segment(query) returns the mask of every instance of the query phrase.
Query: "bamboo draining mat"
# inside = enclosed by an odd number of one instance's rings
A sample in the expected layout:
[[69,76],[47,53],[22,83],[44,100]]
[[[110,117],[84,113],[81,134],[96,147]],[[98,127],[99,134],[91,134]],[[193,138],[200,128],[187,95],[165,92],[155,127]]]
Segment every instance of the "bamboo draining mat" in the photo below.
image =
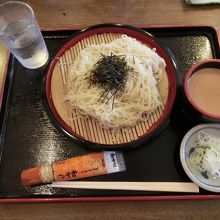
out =
[[136,126],[128,128],[121,129],[114,133],[110,130],[105,129],[100,127],[96,120],[90,117],[84,119],[78,114],[76,109],[72,109],[68,102],[62,102],[62,96],[67,78],[68,72],[70,71],[71,65],[81,50],[89,45],[93,44],[108,43],[121,36],[120,34],[107,33],[109,34],[104,34],[94,35],[82,40],[65,52],[60,58],[58,62],[57,62],[53,71],[51,82],[51,90],[53,102],[55,107],[57,111],[61,117],[71,128],[73,132],[83,137],[85,140],[101,144],[121,144],[130,142],[136,140],[141,136],[147,133],[149,129],[161,116],[163,114],[164,106],[167,100],[168,94],[168,80],[166,72],[163,74],[163,78],[158,85],[158,89],[163,103],[163,106],[158,107],[150,116],[146,121],[138,122]]

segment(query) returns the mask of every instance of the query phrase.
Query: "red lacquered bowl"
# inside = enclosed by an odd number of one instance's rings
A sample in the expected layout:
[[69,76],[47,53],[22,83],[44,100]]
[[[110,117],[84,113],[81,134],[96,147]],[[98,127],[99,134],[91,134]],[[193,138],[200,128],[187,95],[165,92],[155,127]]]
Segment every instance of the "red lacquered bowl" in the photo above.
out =
[[196,121],[201,122],[210,122],[208,123],[215,122],[220,122],[220,114],[214,114],[209,112],[199,105],[195,100],[190,93],[189,88],[189,82],[191,77],[199,70],[207,68],[211,68],[218,69],[220,70],[220,60],[216,59],[210,59],[208,60],[202,61],[197,63],[190,68],[187,73],[184,80],[184,85],[183,104],[186,112],[189,116],[190,117]]
[[[165,126],[173,105],[176,93],[176,66],[172,54],[164,47],[150,34],[138,28],[126,25],[114,24],[103,24],[90,27],[78,32],[68,40],[58,52],[50,64],[45,80],[47,106],[49,115],[53,123],[70,138],[77,143],[95,150],[103,150],[120,149],[122,150],[135,147],[140,146],[149,141],[152,137],[160,132]],[[140,122],[128,129],[120,129],[117,134],[113,134],[112,132],[100,127],[94,119],[90,117],[88,120],[78,119],[76,114],[68,105],[67,103],[63,103],[61,95],[65,86],[64,82],[67,74],[71,67],[68,63],[74,62],[75,58],[84,45],[92,41],[92,43],[108,42],[123,34],[125,34],[136,39],[151,48],[155,48],[157,53],[166,61],[166,69],[162,81],[159,83],[158,88],[164,104],[160,109],[155,110],[146,122]],[[60,62],[65,63],[67,65],[60,65]],[[71,117],[77,120],[70,120]]]

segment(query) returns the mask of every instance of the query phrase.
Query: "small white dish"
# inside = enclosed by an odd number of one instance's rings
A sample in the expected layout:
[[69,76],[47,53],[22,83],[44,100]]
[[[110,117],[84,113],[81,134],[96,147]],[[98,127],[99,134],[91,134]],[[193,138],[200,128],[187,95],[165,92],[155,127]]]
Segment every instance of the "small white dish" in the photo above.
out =
[[220,177],[216,178],[216,179],[207,177],[203,174],[194,166],[193,165],[189,159],[190,154],[191,154],[194,147],[193,144],[198,137],[199,132],[203,131],[207,133],[211,136],[213,136],[217,138],[220,138],[220,124],[202,124],[192,128],[192,129],[187,132],[183,139],[181,143],[180,152],[180,159],[184,170],[190,179],[196,184],[200,187],[206,190],[214,192],[220,192]]

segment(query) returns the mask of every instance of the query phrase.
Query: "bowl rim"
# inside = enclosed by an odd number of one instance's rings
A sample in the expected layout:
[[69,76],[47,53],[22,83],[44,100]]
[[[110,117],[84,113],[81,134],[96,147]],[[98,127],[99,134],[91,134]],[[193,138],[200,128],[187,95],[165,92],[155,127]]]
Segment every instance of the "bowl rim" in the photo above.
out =
[[210,113],[203,109],[195,103],[195,102],[190,94],[188,86],[188,81],[189,83],[190,78],[193,74],[194,73],[198,70],[205,68],[212,68],[212,67],[205,67],[199,68],[203,65],[208,64],[217,63],[219,64],[219,68],[217,68],[213,67],[213,68],[217,69],[220,69],[220,60],[216,59],[209,59],[207,60],[201,61],[193,65],[187,72],[184,79],[184,91],[186,95],[187,100],[188,100],[193,107],[202,114],[210,118],[216,119],[218,120],[220,119],[220,115],[215,115],[217,114]]
[[[86,146],[90,145],[90,148],[98,149],[100,145],[105,146],[99,149],[117,149],[132,148],[128,145],[139,145],[138,142],[142,143],[144,141],[140,141],[147,136],[150,138],[156,133],[154,132],[160,131],[160,128],[167,119],[172,109],[176,95],[177,79],[176,80],[177,70],[177,66],[173,56],[169,49],[163,46],[156,40],[154,36],[147,32],[141,29],[137,28],[133,26],[120,24],[101,24],[92,26],[79,31],[72,36],[63,44],[54,57],[51,62],[46,73],[45,78],[45,90],[46,102],[49,108],[49,112],[52,119],[65,134],[80,144]],[[60,57],[70,48],[83,39],[90,36],[94,34],[99,34],[101,33],[118,33],[127,34],[135,38],[148,45],[152,48],[156,48],[156,49],[159,54],[163,54],[165,61],[167,65],[166,68],[168,77],[169,87],[168,97],[164,107],[164,111],[161,117],[157,121],[157,122],[150,127],[147,132],[141,136],[136,140],[131,141],[126,143],[118,144],[106,144],[96,143],[85,139],[80,135],[74,132],[71,128],[61,117],[57,111],[53,102],[51,91],[51,81],[54,68]]]
[[186,155],[185,154],[186,144],[190,137],[195,133],[202,129],[210,127],[211,128],[218,128],[220,131],[220,124],[212,123],[208,123],[204,124],[200,124],[192,128],[186,133],[181,142],[179,154],[181,163],[184,170],[188,177],[196,184],[200,187],[206,190],[214,192],[220,192],[220,184],[219,187],[211,185],[208,185],[203,182],[197,178],[195,176],[190,169],[185,159]]

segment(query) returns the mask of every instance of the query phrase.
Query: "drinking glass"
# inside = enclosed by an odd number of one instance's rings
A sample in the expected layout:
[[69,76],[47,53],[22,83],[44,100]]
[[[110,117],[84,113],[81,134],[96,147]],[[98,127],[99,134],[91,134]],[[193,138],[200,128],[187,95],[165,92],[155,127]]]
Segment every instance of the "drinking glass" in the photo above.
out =
[[22,65],[30,69],[35,69],[40,67],[44,65],[47,61],[49,57],[48,51],[41,32],[34,15],[32,8],[27,4],[22,2],[16,1],[8,1],[0,5],[0,37],[1,41],[5,44]]

